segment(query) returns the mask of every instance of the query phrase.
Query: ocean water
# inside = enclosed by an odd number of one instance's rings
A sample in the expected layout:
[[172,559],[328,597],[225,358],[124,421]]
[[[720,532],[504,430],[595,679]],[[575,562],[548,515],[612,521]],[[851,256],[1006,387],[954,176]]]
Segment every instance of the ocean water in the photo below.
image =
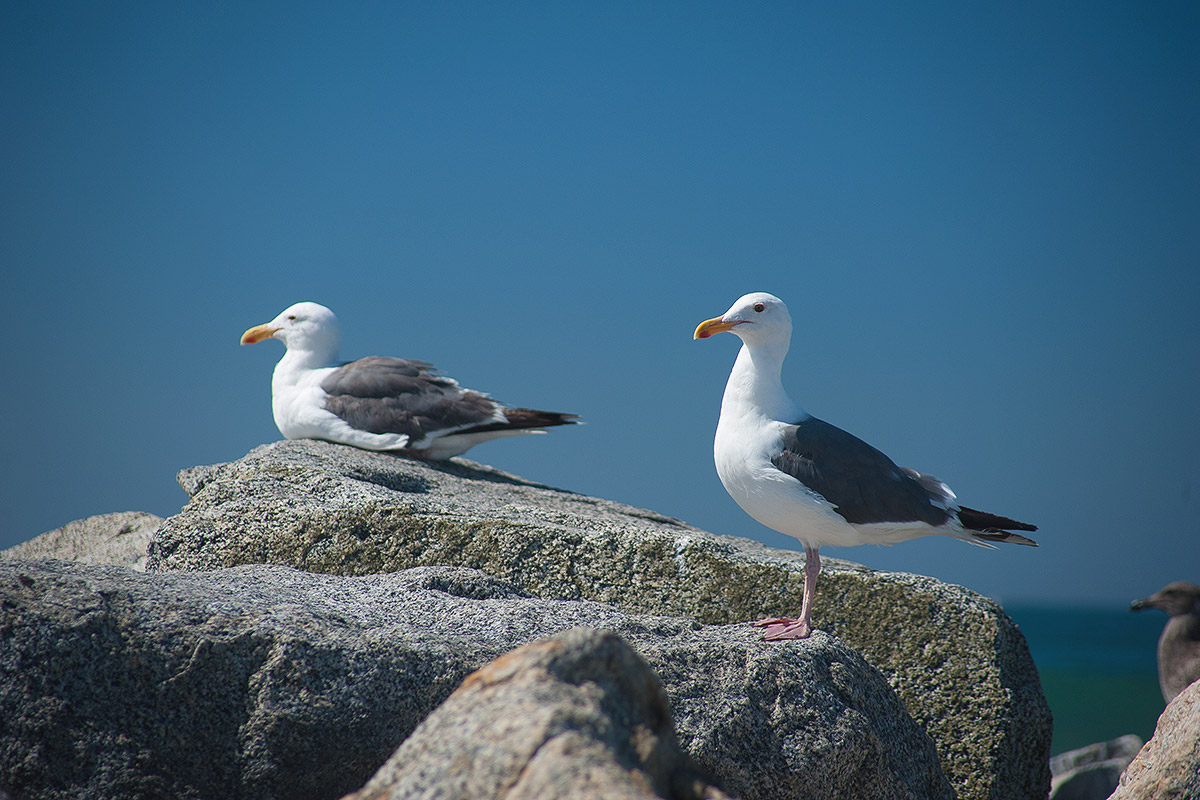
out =
[[1052,754],[1132,733],[1148,741],[1165,706],[1158,683],[1156,653],[1157,640],[1168,617],[1156,609],[1135,613],[1123,608],[1069,608],[1012,605],[1004,608],[1025,636],[1038,670],[1044,693],[1054,718]]

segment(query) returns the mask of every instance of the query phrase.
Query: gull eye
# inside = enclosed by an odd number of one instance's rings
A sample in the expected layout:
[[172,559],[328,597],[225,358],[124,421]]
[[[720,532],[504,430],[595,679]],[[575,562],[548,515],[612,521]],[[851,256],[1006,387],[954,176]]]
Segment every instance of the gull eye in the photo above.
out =
[[297,319],[297,315],[289,315],[287,320],[294,321]]
[[762,302],[754,304],[753,309],[755,312],[760,313],[765,310],[765,306]]

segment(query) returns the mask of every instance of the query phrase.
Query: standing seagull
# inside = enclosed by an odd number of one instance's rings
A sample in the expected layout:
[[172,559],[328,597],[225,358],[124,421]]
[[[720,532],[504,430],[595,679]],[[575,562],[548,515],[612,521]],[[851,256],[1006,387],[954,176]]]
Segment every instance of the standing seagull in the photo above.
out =
[[1169,584],[1151,596],[1132,602],[1130,609],[1134,611],[1156,608],[1165,611],[1169,618],[1158,642],[1158,665],[1161,689],[1165,701],[1169,703],[1192,683],[1200,679],[1200,586],[1183,580]]
[[369,450],[393,451],[428,460],[443,460],[463,453],[476,444],[496,438],[544,432],[545,427],[575,423],[577,415],[504,406],[482,393],[460,387],[455,380],[439,375],[431,364],[421,361],[373,356],[335,366],[341,339],[339,322],[331,310],[312,301],[292,305],[270,322],[249,329],[240,337],[243,346],[272,338],[282,341],[287,350],[274,369],[272,384],[273,415],[280,432],[288,439],[311,438],[346,444]]
[[726,490],[748,515],[770,528],[800,540],[807,556],[800,618],[768,618],[753,624],[765,628],[765,640],[806,639],[812,631],[811,612],[820,566],[819,547],[893,543],[933,534],[948,535],[990,548],[995,541],[1037,546],[1033,541],[1010,530],[1035,531],[1037,526],[959,506],[951,489],[935,477],[897,466],[884,454],[850,434],[808,414],[790,399],[781,383],[781,368],[790,345],[792,322],[785,303],[769,293],[752,293],[739,298],[723,316],[701,322],[693,336],[699,340],[721,332],[733,332],[743,343],[725,388],[714,444],[715,467]]

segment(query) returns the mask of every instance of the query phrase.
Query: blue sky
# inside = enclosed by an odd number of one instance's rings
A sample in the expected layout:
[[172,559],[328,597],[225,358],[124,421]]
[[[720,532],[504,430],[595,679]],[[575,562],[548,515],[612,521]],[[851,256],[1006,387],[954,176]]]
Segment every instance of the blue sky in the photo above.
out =
[[731,335],[693,343],[691,329],[749,290],[769,290],[787,301],[797,324],[784,380],[801,406],[877,445],[899,462],[943,477],[965,504],[1039,523],[1041,548],[986,551],[938,538],[889,547],[822,550],[881,569],[922,572],[1007,601],[1120,604],[1177,579],[1200,580],[1200,321],[1200,11],[1194,3],[518,3],[2,3],[0,83],[7,123],[0,128],[0,235],[4,446],[0,548],[88,515],[131,509],[171,515],[187,500],[173,479],[180,467],[232,460],[275,438],[268,388],[278,343],[238,348],[239,333],[301,299],[328,304],[343,321],[345,358],[375,354],[418,357],[509,403],[581,413],[587,426],[476,447],[470,457],[545,483],[652,508],[712,531],[792,544],[748,519],[721,490],[710,455],[720,396],[739,343]]

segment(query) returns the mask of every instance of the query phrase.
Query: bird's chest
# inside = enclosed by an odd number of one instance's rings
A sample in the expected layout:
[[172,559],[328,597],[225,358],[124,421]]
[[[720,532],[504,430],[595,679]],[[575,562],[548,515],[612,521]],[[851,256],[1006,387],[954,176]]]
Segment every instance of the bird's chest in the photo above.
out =
[[759,517],[778,498],[787,498],[794,504],[797,487],[797,481],[776,468],[771,459],[782,450],[782,423],[764,420],[752,420],[740,425],[736,420],[723,420],[718,426],[714,444],[714,461],[721,482],[732,497],[753,516]]
[[714,462],[721,481],[732,494],[736,490],[743,492],[762,479],[768,469],[775,470],[770,459],[781,450],[781,431],[775,430],[773,424],[747,419],[743,424],[723,417],[718,425],[714,443]]
[[727,492],[751,517],[770,528],[816,544],[837,540],[845,533],[846,523],[826,500],[774,465],[771,459],[781,453],[784,423],[770,420],[723,420],[718,426],[714,446],[714,459],[718,474]]
[[309,371],[302,373],[277,372],[272,380],[272,407],[274,419],[281,432],[288,438],[302,438],[313,435],[312,427],[330,414],[324,408],[326,394],[319,384],[326,371]]

